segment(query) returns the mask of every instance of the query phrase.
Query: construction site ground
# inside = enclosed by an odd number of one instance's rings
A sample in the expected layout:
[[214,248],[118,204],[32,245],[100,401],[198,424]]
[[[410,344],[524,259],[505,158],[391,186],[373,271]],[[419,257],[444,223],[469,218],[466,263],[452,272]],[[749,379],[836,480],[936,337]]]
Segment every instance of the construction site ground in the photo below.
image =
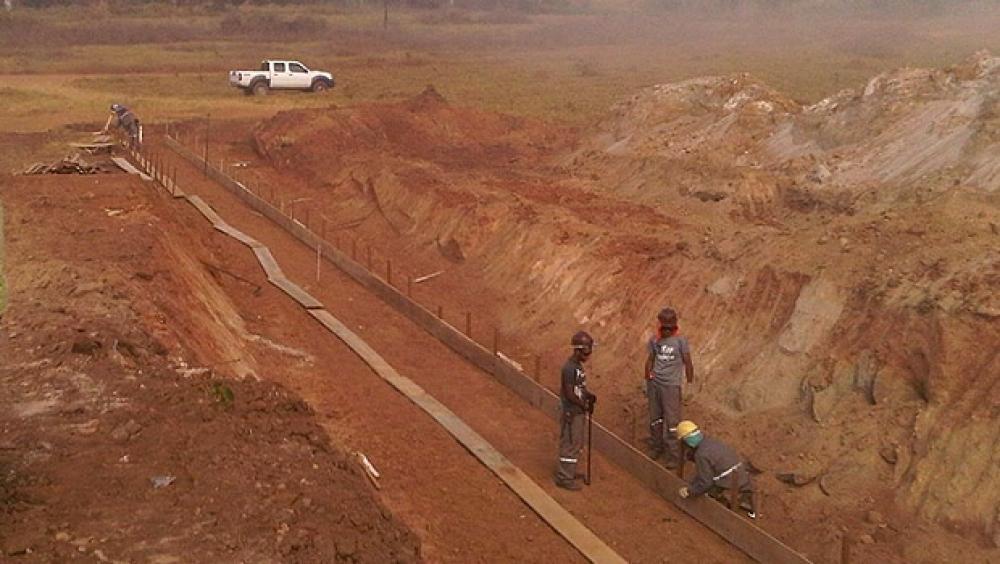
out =
[[[7,306],[0,322],[0,561],[245,562],[411,561],[490,562],[582,561],[574,550],[446,432],[385,382],[266,278],[250,250],[213,228],[194,208],[135,176],[88,166],[97,159],[71,146],[102,126],[110,102],[133,105],[146,126],[146,151],[232,225],[269,246],[284,271],[403,373],[451,409],[623,557],[634,562],[735,562],[747,557],[598,455],[591,487],[572,493],[554,487],[557,425],[346,277],[163,145],[166,132],[371,268],[420,303],[518,364],[553,391],[571,334],[584,327],[599,341],[588,374],[600,398],[596,419],[640,450],[648,432],[641,370],[657,310],[674,306],[694,354],[696,382],[685,388],[685,414],[748,456],[764,501],[756,525],[816,562],[840,562],[844,537],[853,562],[1000,562],[1000,58],[978,49],[996,45],[996,10],[981,13],[896,17],[684,17],[644,14],[531,16],[526,22],[438,21],[408,12],[385,34],[304,35],[268,45],[212,37],[223,16],[198,16],[185,40],[139,38],[125,50],[112,38],[96,46],[57,11],[27,18],[34,27],[67,31],[33,47],[10,14],[0,20],[0,57],[31,70],[0,77],[0,193]],[[324,97],[292,92],[254,99],[226,88],[223,68],[258,59],[280,45],[338,73],[338,87]],[[362,452],[382,474],[375,487],[353,453]],[[344,31],[358,22],[315,8]],[[98,17],[79,25],[101,37]]]
[[[4,355],[11,395],[4,443],[10,468],[11,526],[4,535],[9,556],[25,550],[45,560],[82,548],[121,561],[148,554],[165,560],[197,558],[198,552],[178,553],[195,533],[224,539],[226,558],[235,554],[288,561],[295,549],[301,561],[317,561],[342,549],[322,545],[323,525],[305,522],[287,532],[278,516],[267,531],[275,545],[241,530],[243,520],[282,512],[264,507],[220,524],[218,518],[167,534],[158,519],[141,520],[118,535],[100,535],[115,522],[94,520],[135,518],[134,502],[156,516],[153,485],[139,499],[117,496],[116,489],[92,491],[87,482],[141,485],[156,472],[181,474],[166,492],[188,490],[172,511],[217,514],[254,502],[261,487],[282,487],[281,502],[320,504],[321,491],[335,483],[326,473],[302,483],[264,471],[270,464],[288,472],[268,442],[256,448],[241,434],[227,436],[200,421],[228,408],[218,405],[210,382],[223,382],[234,390],[232,412],[268,413],[268,439],[280,443],[288,436],[325,443],[322,433],[303,434],[279,420],[283,404],[264,404],[256,377],[282,387],[269,389],[301,409],[299,426],[321,425],[340,449],[328,455],[347,476],[360,500],[339,503],[377,506],[347,453],[361,449],[382,472],[380,499],[420,541],[420,556],[430,561],[573,561],[580,556],[429,418],[379,379],[368,368],[285,295],[269,285],[249,250],[214,230],[187,203],[170,199],[134,175],[110,175],[25,177],[4,188],[8,225],[24,226],[7,238],[12,301],[4,320],[9,351],[26,345],[25,355]],[[697,553],[700,561],[729,562],[743,559],[740,553],[599,457],[594,460],[595,482],[585,496],[556,489],[551,480],[557,432],[555,424],[337,272],[325,268],[320,286],[314,283],[316,258],[308,249],[248,209],[192,167],[180,167],[178,182],[188,192],[202,196],[229,222],[267,244],[291,279],[311,281],[303,285],[404,372],[451,408],[630,561],[657,562]],[[122,362],[135,373],[152,373],[147,353],[138,361],[113,349],[119,332],[156,331],[160,340],[171,343],[162,361],[170,378],[167,390],[149,398],[149,384],[114,363]],[[84,435],[98,437],[118,448],[87,447],[101,461],[98,471],[80,477],[73,472],[83,463],[77,456],[48,454],[57,439],[31,430],[47,416],[59,422],[61,448],[74,453],[77,418],[85,425]],[[86,294],[118,300],[123,308],[146,307],[144,317],[123,319],[104,330],[85,329],[87,321],[103,324],[106,313],[98,304],[92,320],[66,309]],[[67,400],[62,388],[84,385],[72,378],[97,377],[104,395],[140,404],[118,413],[110,406],[93,412]],[[64,359],[76,369],[54,385],[25,379],[25,365],[45,374]],[[37,480],[88,493],[86,502],[49,492],[24,500]],[[110,437],[131,418],[142,422],[131,441],[145,445],[140,452],[114,444]],[[48,277],[84,269],[97,279],[50,285]],[[191,486],[207,480],[206,471],[223,484],[226,505],[218,507],[218,483],[206,491]],[[241,442],[231,466],[214,451],[232,442]],[[282,540],[308,530],[308,539],[282,552]],[[33,344],[42,337],[69,340],[40,352]],[[359,546],[360,560],[381,561],[383,554]],[[71,352],[76,337],[97,348],[84,354]],[[413,552],[413,534],[402,530],[399,544]],[[91,367],[95,361],[118,368],[107,375]],[[193,404],[201,409],[172,418],[169,406],[182,411]],[[155,413],[162,426],[146,422],[142,414]],[[55,523],[43,531],[34,526],[41,520]],[[14,464],[21,456],[33,461],[28,467]],[[192,451],[179,446],[197,442],[202,448]],[[324,515],[335,520],[339,512],[328,508]],[[44,507],[45,514],[31,513],[32,506]],[[88,399],[104,406],[107,397]],[[29,453],[42,449],[37,462]]]

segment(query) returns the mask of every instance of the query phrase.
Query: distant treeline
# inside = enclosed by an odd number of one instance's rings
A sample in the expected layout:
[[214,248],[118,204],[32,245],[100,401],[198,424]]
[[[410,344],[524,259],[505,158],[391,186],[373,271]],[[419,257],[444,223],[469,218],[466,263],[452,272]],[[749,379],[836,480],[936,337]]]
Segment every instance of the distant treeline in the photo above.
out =
[[[247,5],[255,6],[266,5],[324,5],[342,7],[382,6],[384,0],[4,0],[14,7],[37,8],[76,6],[106,6],[120,12],[129,6],[157,4],[186,8],[196,7],[221,10]],[[588,0],[388,0],[391,5],[396,6],[423,9],[450,8],[476,10],[504,10],[540,13],[564,10],[572,5],[585,5]]]
[[[0,0],[6,8],[42,8],[64,6],[97,6],[108,7],[118,12],[142,5],[160,5],[221,11],[245,5],[325,5],[335,7],[381,6],[385,1],[394,6],[421,9],[495,10],[532,13],[560,12],[572,8],[585,9],[591,4],[590,0]],[[779,9],[796,8],[807,9],[841,9],[927,11],[936,11],[971,5],[987,6],[999,4],[994,0],[628,0],[622,2],[622,8],[641,8],[662,10],[711,11],[746,8]]]

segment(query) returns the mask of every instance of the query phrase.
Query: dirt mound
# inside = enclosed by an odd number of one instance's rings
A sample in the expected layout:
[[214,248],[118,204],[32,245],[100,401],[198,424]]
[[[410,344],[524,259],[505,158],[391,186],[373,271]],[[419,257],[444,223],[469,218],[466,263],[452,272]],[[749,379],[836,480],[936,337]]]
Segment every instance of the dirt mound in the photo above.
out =
[[741,158],[769,128],[801,110],[797,104],[745,74],[731,76],[701,78],[649,87],[613,107],[610,116],[596,127],[600,132],[592,143],[608,154],[620,156],[635,155],[686,159],[694,156],[723,153],[727,158]]
[[359,160],[370,160],[374,151],[379,155],[379,162],[373,163],[373,169],[387,161],[396,161],[395,168],[409,161],[427,162],[450,171],[501,165],[513,159],[536,155],[557,142],[560,132],[527,119],[450,106],[431,86],[422,93],[398,104],[367,104],[357,108],[289,111],[281,113],[258,128],[254,135],[255,148],[259,153],[290,172],[333,166],[338,167],[357,165]]
[[[0,437],[0,548],[4,557],[64,561],[86,555],[96,561],[253,561],[257,562],[418,561],[417,539],[376,500],[356,463],[333,445],[304,401],[283,388],[251,379],[228,380],[252,346],[239,336],[220,297],[212,298],[213,280],[181,273],[189,269],[203,271],[211,256],[190,254],[174,240],[186,228],[150,213],[152,192],[122,175],[95,182],[93,177],[40,177],[18,180],[2,191],[7,218],[10,306],[0,322],[0,421],[5,432]],[[234,351],[224,344],[230,337],[240,345]],[[197,349],[186,346],[188,340],[201,342]],[[184,326],[199,328],[186,336]],[[184,303],[191,294],[203,297]]]
[[433,85],[428,85],[423,92],[407,101],[406,104],[410,110],[415,112],[424,111],[429,111],[447,105],[446,99],[437,91]]
[[997,94],[1000,89],[1000,58],[982,53],[963,64],[947,69],[904,69],[885,73],[871,79],[863,89],[842,92],[807,108],[798,119],[789,121],[766,145],[773,165],[804,155],[815,161],[815,172],[832,186],[854,191],[864,190],[875,183],[886,197],[913,197],[914,184],[930,184],[941,190],[959,185],[994,193],[1000,186],[1000,139],[1000,117]]

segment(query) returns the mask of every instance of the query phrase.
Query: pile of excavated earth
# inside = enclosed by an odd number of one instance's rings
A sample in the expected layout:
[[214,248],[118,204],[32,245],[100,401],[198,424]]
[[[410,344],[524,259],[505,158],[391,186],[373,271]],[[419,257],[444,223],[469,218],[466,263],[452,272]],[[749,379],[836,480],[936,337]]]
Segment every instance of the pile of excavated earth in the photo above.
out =
[[687,391],[686,415],[738,446],[760,470],[766,517],[761,525],[798,549],[824,545],[848,528],[860,537],[868,556],[895,561],[989,560],[1000,546],[1000,167],[1000,59],[983,54],[944,70],[902,69],[874,77],[865,85],[804,107],[746,75],[711,77],[649,87],[616,105],[605,119],[580,134],[532,120],[453,107],[431,88],[408,102],[285,112],[249,129],[236,123],[227,133],[227,157],[248,161],[255,182],[280,184],[323,216],[334,231],[358,236],[415,273],[443,271],[427,291],[498,326],[507,355],[527,363],[537,353],[553,368],[564,354],[566,336],[583,326],[598,338],[592,385],[602,397],[600,420],[640,446],[647,429],[640,368],[656,310],[668,304],[680,311],[682,332],[692,341],[698,381]]

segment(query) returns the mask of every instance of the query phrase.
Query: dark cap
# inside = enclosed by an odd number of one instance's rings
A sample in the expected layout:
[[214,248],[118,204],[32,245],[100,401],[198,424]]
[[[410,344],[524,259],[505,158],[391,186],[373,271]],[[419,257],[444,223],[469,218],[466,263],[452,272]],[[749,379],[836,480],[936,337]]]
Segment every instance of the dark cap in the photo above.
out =
[[676,327],[678,319],[677,314],[672,308],[664,308],[658,313],[657,318],[661,325],[669,327]]
[[571,342],[571,346],[575,349],[580,349],[594,346],[594,340],[586,331],[580,331],[573,335]]

